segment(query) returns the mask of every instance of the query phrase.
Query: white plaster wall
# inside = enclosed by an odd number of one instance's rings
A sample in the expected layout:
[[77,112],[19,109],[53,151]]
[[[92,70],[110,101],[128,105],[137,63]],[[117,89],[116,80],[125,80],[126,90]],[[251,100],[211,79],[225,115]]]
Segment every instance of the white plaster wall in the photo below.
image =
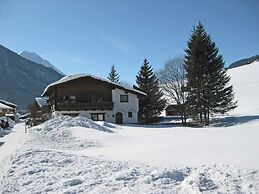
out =
[[[115,88],[112,92],[112,99],[114,103],[113,113],[114,117],[114,123],[115,121],[115,115],[117,112],[121,112],[123,115],[123,123],[138,123],[138,118],[139,102],[137,95],[130,93],[126,93],[124,92],[126,91]],[[120,102],[120,95],[122,94],[127,94],[128,96],[128,102]],[[128,116],[128,112],[132,112],[132,118],[129,118]]]
[[56,111],[52,113],[53,117],[54,118],[55,118],[62,115],[63,114],[79,114],[79,116],[81,116],[91,119],[91,113],[105,113],[105,121],[109,122],[114,123],[115,121],[113,117],[113,112],[111,111],[101,111],[95,110],[97,111]]

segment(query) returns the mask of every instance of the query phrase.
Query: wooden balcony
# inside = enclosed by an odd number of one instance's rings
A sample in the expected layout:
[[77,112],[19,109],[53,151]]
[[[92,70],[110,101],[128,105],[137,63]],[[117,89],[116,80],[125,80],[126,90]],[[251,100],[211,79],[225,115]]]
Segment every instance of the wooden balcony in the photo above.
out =
[[90,102],[58,102],[57,105],[56,110],[61,111],[79,111],[96,110],[112,110],[113,108],[113,102],[94,102],[96,103]]

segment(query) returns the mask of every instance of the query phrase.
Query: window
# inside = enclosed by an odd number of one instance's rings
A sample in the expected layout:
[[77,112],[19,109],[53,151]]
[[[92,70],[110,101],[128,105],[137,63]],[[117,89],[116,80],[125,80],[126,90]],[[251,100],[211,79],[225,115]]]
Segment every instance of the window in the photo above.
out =
[[104,121],[104,114],[98,114],[98,121]]
[[105,121],[105,113],[91,113],[91,119],[94,121]]
[[91,118],[93,121],[97,121],[98,119],[98,114],[91,114]]
[[69,98],[68,96],[63,96],[63,100],[64,102],[68,102]]
[[74,96],[70,96],[70,100],[71,102],[75,102],[76,97]]
[[120,102],[128,102],[128,95],[120,95]]
[[80,114],[78,113],[63,113],[61,114],[65,116],[66,115],[73,117],[76,117]]
[[98,103],[103,102],[102,97],[100,96],[92,96],[92,99],[91,99],[93,103]]
[[131,118],[132,118],[132,112],[128,112],[128,117]]
[[66,102],[75,102],[76,97],[73,95],[69,96],[63,96],[63,101]]

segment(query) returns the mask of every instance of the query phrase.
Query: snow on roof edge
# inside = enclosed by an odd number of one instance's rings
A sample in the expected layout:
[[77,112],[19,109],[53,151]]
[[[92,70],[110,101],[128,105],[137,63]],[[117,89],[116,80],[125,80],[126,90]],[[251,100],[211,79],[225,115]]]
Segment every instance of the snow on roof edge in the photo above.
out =
[[47,105],[47,99],[43,97],[36,97],[35,100],[38,104],[40,107],[40,108]]
[[0,108],[3,109],[12,109],[13,111],[14,108],[8,106],[0,102]]
[[11,102],[1,99],[0,98],[0,103],[6,104],[6,105],[18,107],[16,106],[19,106]]
[[74,75],[69,75],[64,77],[57,81],[50,84],[46,87],[44,91],[41,95],[42,97],[47,92],[50,87],[73,80],[83,77],[90,77],[94,79],[106,82],[110,84],[112,84],[116,86],[121,87],[127,90],[138,93],[142,95],[146,96],[146,93],[142,92],[131,87],[126,86],[116,83],[115,83],[111,81],[94,75],[88,74],[76,74]]

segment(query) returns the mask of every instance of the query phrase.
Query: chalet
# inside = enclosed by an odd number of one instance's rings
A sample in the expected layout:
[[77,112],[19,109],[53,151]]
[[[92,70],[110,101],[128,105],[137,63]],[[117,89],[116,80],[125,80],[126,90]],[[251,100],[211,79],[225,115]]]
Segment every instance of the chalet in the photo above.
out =
[[48,112],[47,99],[42,97],[36,97],[30,108],[30,116],[33,122],[33,125],[37,125],[47,120],[48,118]]
[[0,116],[5,116],[6,113],[11,112],[15,109],[11,107],[6,105],[7,104],[4,104],[0,102]]
[[52,119],[60,115],[80,116],[84,116],[96,121],[106,121],[119,124],[126,123],[138,123],[139,98],[145,97],[147,95],[140,91],[127,86],[124,86],[99,77],[87,74],[79,74],[75,75],[67,76],[47,86],[42,95],[42,97],[48,97],[48,104],[51,110]]
[[17,107],[19,107],[15,104],[11,102],[4,100],[0,99],[0,103],[1,103],[9,107],[11,107],[13,112],[17,112]]

